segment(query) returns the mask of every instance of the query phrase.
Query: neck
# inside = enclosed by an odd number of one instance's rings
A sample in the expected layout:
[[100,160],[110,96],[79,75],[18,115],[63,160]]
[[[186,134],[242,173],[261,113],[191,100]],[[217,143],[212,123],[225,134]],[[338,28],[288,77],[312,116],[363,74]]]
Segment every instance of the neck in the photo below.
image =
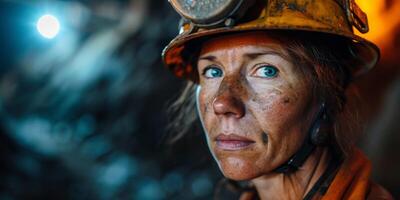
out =
[[267,174],[252,180],[252,182],[256,188],[256,189],[261,200],[288,199],[303,199],[306,194],[313,186],[326,169],[327,168],[332,155],[327,148],[318,147],[314,151],[307,159],[301,168],[294,172],[289,174],[275,173]]

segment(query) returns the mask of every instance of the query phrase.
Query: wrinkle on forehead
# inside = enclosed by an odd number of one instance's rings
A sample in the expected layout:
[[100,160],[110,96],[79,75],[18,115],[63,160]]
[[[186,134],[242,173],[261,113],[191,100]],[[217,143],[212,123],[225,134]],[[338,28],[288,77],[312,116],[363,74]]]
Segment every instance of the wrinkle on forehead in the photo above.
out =
[[287,53],[282,46],[280,41],[277,40],[273,37],[264,32],[246,32],[244,33],[239,33],[221,36],[212,38],[203,43],[202,48],[200,53],[201,57],[205,57],[210,56],[210,54],[223,51],[227,52],[235,53],[235,48],[242,47],[252,47],[254,52],[247,52],[250,53],[260,53],[260,51],[266,51],[270,50],[271,52],[275,52],[281,56],[289,62],[290,58]]

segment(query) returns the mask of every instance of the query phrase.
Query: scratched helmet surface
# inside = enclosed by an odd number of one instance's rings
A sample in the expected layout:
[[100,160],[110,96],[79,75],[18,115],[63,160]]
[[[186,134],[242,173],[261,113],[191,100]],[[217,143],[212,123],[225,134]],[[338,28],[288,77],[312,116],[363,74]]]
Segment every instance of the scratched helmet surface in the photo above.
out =
[[171,4],[182,17],[179,35],[169,43],[162,53],[163,61],[165,64],[176,76],[195,81],[196,74],[192,62],[193,52],[187,44],[193,41],[227,33],[262,30],[286,30],[308,32],[313,33],[313,32],[342,37],[349,39],[354,57],[357,61],[354,69],[350,69],[354,79],[368,71],[375,66],[379,59],[379,50],[377,46],[371,42],[361,37],[354,34],[353,28],[357,29],[362,33],[368,32],[368,23],[366,14],[361,10],[353,0],[202,0],[169,0]]

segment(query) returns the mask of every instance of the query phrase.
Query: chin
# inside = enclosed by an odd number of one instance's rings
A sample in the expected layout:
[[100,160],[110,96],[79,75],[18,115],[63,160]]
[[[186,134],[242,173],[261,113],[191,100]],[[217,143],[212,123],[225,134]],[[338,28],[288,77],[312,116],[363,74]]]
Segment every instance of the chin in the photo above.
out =
[[219,167],[224,176],[229,179],[239,181],[250,180],[258,177],[262,175],[263,174],[260,168],[258,168],[255,164],[254,160],[249,160],[238,157],[232,156],[227,156],[227,157],[220,159],[222,160],[217,160],[218,164]]

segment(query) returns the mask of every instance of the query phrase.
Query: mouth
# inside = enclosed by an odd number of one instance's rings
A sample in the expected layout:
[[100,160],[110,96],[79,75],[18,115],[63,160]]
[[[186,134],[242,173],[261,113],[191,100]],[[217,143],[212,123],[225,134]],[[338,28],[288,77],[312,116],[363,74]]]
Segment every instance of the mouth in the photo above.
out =
[[251,145],[255,143],[256,142],[245,137],[240,136],[233,134],[225,135],[227,134],[219,134],[216,138],[215,140],[218,148],[222,149],[223,150],[233,151],[240,150],[250,147]]

